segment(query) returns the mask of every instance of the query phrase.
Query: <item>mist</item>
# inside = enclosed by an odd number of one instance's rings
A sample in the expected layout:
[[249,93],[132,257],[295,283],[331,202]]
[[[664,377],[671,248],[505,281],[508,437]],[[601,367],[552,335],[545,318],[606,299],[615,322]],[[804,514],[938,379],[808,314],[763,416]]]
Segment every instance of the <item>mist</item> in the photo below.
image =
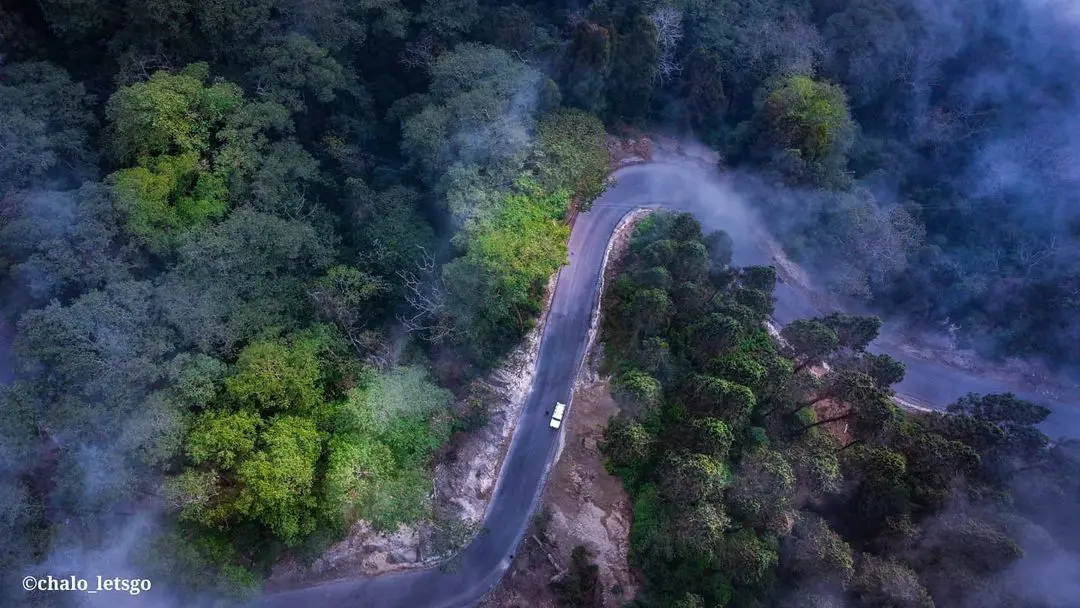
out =
[[[832,291],[934,332],[947,330],[984,355],[1000,360],[1011,356],[1038,358],[1054,366],[1074,366],[1080,359],[1080,300],[1077,296],[1080,222],[1076,200],[1080,143],[1080,86],[1074,77],[1080,67],[1080,27],[1075,10],[1062,10],[1068,2],[928,2],[895,2],[895,14],[866,23],[866,36],[876,41],[840,47],[848,40],[824,1],[816,17],[832,43],[821,72],[845,87],[861,132],[849,154],[854,184],[841,193],[791,189],[767,173],[754,172],[740,186],[795,256],[813,267]],[[886,69],[884,83],[863,71]]]
[[[1075,377],[1080,366],[1080,7],[1066,0],[938,0],[679,3],[679,36],[658,42],[634,2],[595,3],[568,16],[564,7],[386,2],[376,7],[325,0],[309,10],[266,2],[244,13],[229,3],[173,3],[161,11],[65,10],[54,0],[0,9],[0,49],[0,167],[14,168],[0,179],[0,469],[5,577],[18,601],[17,573],[153,578],[152,595],[83,597],[89,605],[200,606],[222,598],[184,593],[227,569],[183,569],[152,558],[166,556],[182,565],[201,564],[189,546],[173,543],[178,505],[161,492],[163,480],[193,467],[182,443],[220,378],[185,377],[193,356],[218,357],[221,370],[255,337],[325,322],[309,305],[307,288],[334,264],[349,266],[396,284],[363,322],[392,362],[414,357],[443,366],[447,376],[492,365],[537,315],[535,278],[558,266],[556,238],[537,262],[520,214],[492,227],[509,194],[532,196],[527,205],[549,204],[531,189],[552,153],[537,142],[537,118],[558,107],[575,105],[600,130],[689,130],[721,153],[719,158],[658,152],[654,165],[625,168],[603,204],[665,206],[693,212],[706,231],[725,230],[734,242],[734,265],[780,265],[773,317],[780,324],[838,309],[883,315],[891,343],[874,345],[909,366],[897,391],[940,407],[965,393],[1009,391],[1054,405],[1043,427],[1051,437],[1080,434],[1079,388],[1038,385],[1045,366]],[[146,198],[147,224],[138,226],[99,174],[146,168],[144,158],[126,164],[94,151],[115,145],[119,113],[106,102],[119,89],[146,83],[160,66],[175,74],[195,61],[208,63],[208,81],[174,86],[200,99],[168,121],[192,140],[193,170],[144,190],[175,188],[163,199]],[[824,189],[754,153],[758,112],[775,81],[800,74],[841,86],[855,128],[842,173]],[[1077,567],[1076,542],[1049,524],[1022,537],[1025,554],[1000,580],[1004,590],[1050,606],[1064,605],[1078,592],[1065,575]],[[979,352],[979,370],[961,370],[896,349],[909,335]],[[252,193],[251,176],[280,177],[254,212],[247,200],[228,200],[221,215],[185,223],[222,189]],[[258,570],[294,548],[273,540],[274,554],[216,557],[230,568]],[[666,63],[708,48],[695,62],[659,77],[647,63],[662,46]],[[149,226],[185,246],[154,248],[132,235]],[[243,92],[243,108],[208,105],[230,82]],[[974,372],[1019,362],[1037,373],[986,376]],[[436,260],[406,287],[422,249]],[[431,346],[453,324],[457,343]],[[349,295],[350,306],[367,311],[370,296]],[[192,206],[183,213],[154,215],[177,202]],[[252,171],[224,180],[221,165]],[[808,271],[781,263],[782,248]],[[272,536],[255,524],[235,534]],[[565,224],[531,216],[531,228]],[[1003,593],[969,601],[991,607]],[[406,333],[403,316],[427,331]],[[151,151],[178,155],[179,143]],[[566,149],[560,162],[584,162]],[[507,284],[522,296],[507,304]]]

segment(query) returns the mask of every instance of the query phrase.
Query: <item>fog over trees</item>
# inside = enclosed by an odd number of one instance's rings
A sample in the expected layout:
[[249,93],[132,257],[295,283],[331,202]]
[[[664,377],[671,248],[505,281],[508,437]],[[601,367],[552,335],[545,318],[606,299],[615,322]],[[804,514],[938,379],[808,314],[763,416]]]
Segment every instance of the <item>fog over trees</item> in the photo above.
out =
[[[602,193],[609,166],[608,132],[664,130],[708,143],[793,255],[826,277],[829,287],[883,317],[936,331],[951,325],[962,342],[990,356],[1030,356],[1067,369],[1080,364],[1080,218],[1077,213],[1080,12],[1056,0],[671,0],[505,3],[486,0],[26,0],[0,8],[0,605],[51,605],[19,588],[21,575],[109,564],[125,575],[154,577],[164,606],[244,599],[285,555],[308,564],[361,518],[383,531],[436,518],[430,492],[434,467],[454,436],[484,424],[484,413],[454,408],[469,381],[497,365],[535,324],[550,275],[567,262],[568,219]],[[972,396],[953,405],[953,415],[903,415],[887,397],[903,366],[863,351],[881,322],[841,314],[791,324],[777,342],[759,327],[771,310],[774,270],[730,268],[731,235],[705,235],[689,216],[653,220],[636,236],[630,264],[608,295],[615,392],[625,412],[609,428],[605,453],[635,499],[632,558],[646,579],[641,605],[1067,606],[1079,541],[1064,508],[1080,502],[1076,442],[1052,443],[1034,428],[1046,412],[1010,396]],[[587,555],[578,554],[575,589],[592,585]]]
[[[1010,395],[965,396],[944,412],[904,412],[894,404],[891,386],[902,379],[905,366],[887,356],[864,351],[882,326],[879,319],[838,313],[788,324],[776,341],[762,324],[772,311],[773,269],[731,267],[729,254],[715,248],[727,239],[715,234],[705,238],[691,216],[657,214],[637,224],[624,267],[605,293],[606,366],[613,371],[620,412],[606,427],[601,446],[608,470],[621,477],[634,503],[629,560],[646,581],[633,606],[1067,606],[1073,599],[1069,574],[1077,565],[1078,536],[1063,526],[1078,499],[1076,439],[1052,444],[1036,427],[1050,411]],[[676,282],[656,280],[682,271],[695,248],[710,242],[708,261]],[[696,316],[656,314],[661,302],[673,309],[696,308]]]

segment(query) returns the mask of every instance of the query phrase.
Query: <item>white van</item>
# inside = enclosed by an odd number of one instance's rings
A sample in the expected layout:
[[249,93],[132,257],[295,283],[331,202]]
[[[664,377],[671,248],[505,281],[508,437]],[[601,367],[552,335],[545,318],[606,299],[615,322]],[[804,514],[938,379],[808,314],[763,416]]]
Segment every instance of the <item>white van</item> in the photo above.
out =
[[559,428],[562,422],[566,406],[563,402],[557,402],[550,422],[550,427],[555,429]]

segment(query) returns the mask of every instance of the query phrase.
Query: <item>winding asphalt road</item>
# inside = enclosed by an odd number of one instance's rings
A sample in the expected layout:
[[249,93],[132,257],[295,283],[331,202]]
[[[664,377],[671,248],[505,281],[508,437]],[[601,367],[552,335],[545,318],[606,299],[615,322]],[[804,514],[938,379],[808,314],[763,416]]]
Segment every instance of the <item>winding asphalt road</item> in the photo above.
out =
[[[617,224],[629,211],[641,207],[665,207],[694,213],[707,231],[723,227],[735,242],[734,263],[738,265],[769,264],[772,258],[752,235],[758,229],[753,216],[741,207],[716,173],[689,162],[667,162],[627,167],[615,173],[615,181],[588,213],[578,215],[569,243],[570,263],[561,269],[539,353],[535,379],[513,437],[485,521],[485,531],[464,550],[454,571],[420,570],[369,578],[348,579],[262,597],[256,605],[278,607],[452,608],[473,605],[501,579],[528,526],[559,443],[559,432],[548,427],[548,411],[556,401],[570,402],[572,387],[586,350],[592,313],[599,299],[598,284],[606,246]],[[890,352],[908,366],[907,378],[897,391],[915,402],[942,406],[968,391],[997,392],[1011,390],[949,368]],[[775,319],[781,324],[818,313],[802,293],[786,284],[777,284]],[[1070,407],[1054,407],[1053,435],[1080,435],[1080,413]]]

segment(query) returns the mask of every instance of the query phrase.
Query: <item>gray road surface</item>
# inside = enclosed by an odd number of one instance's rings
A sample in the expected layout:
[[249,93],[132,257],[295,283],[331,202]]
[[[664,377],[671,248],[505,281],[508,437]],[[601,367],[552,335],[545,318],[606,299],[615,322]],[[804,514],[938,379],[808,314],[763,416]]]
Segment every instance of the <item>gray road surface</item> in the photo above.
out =
[[[547,476],[560,431],[550,430],[546,413],[556,401],[569,402],[572,384],[584,354],[591,315],[598,298],[597,287],[605,247],[617,223],[628,211],[641,206],[664,206],[694,213],[707,231],[722,228],[735,240],[735,265],[770,264],[771,256],[751,237],[756,225],[751,215],[740,207],[723,184],[707,171],[685,164],[658,163],[625,168],[617,173],[617,181],[594,205],[591,211],[578,217],[569,243],[570,263],[561,270],[549,318],[540,347],[535,380],[513,438],[485,522],[486,531],[464,550],[454,571],[426,570],[333,582],[263,597],[258,605],[280,607],[448,608],[473,605],[500,580],[523,536]],[[944,366],[890,352],[908,366],[907,377],[897,391],[916,402],[942,406],[966,392],[1000,392],[1013,390]],[[776,320],[782,323],[818,313],[802,293],[782,283],[777,288]],[[1056,406],[1046,429],[1053,435],[1080,435],[1080,412],[1070,407]]]

